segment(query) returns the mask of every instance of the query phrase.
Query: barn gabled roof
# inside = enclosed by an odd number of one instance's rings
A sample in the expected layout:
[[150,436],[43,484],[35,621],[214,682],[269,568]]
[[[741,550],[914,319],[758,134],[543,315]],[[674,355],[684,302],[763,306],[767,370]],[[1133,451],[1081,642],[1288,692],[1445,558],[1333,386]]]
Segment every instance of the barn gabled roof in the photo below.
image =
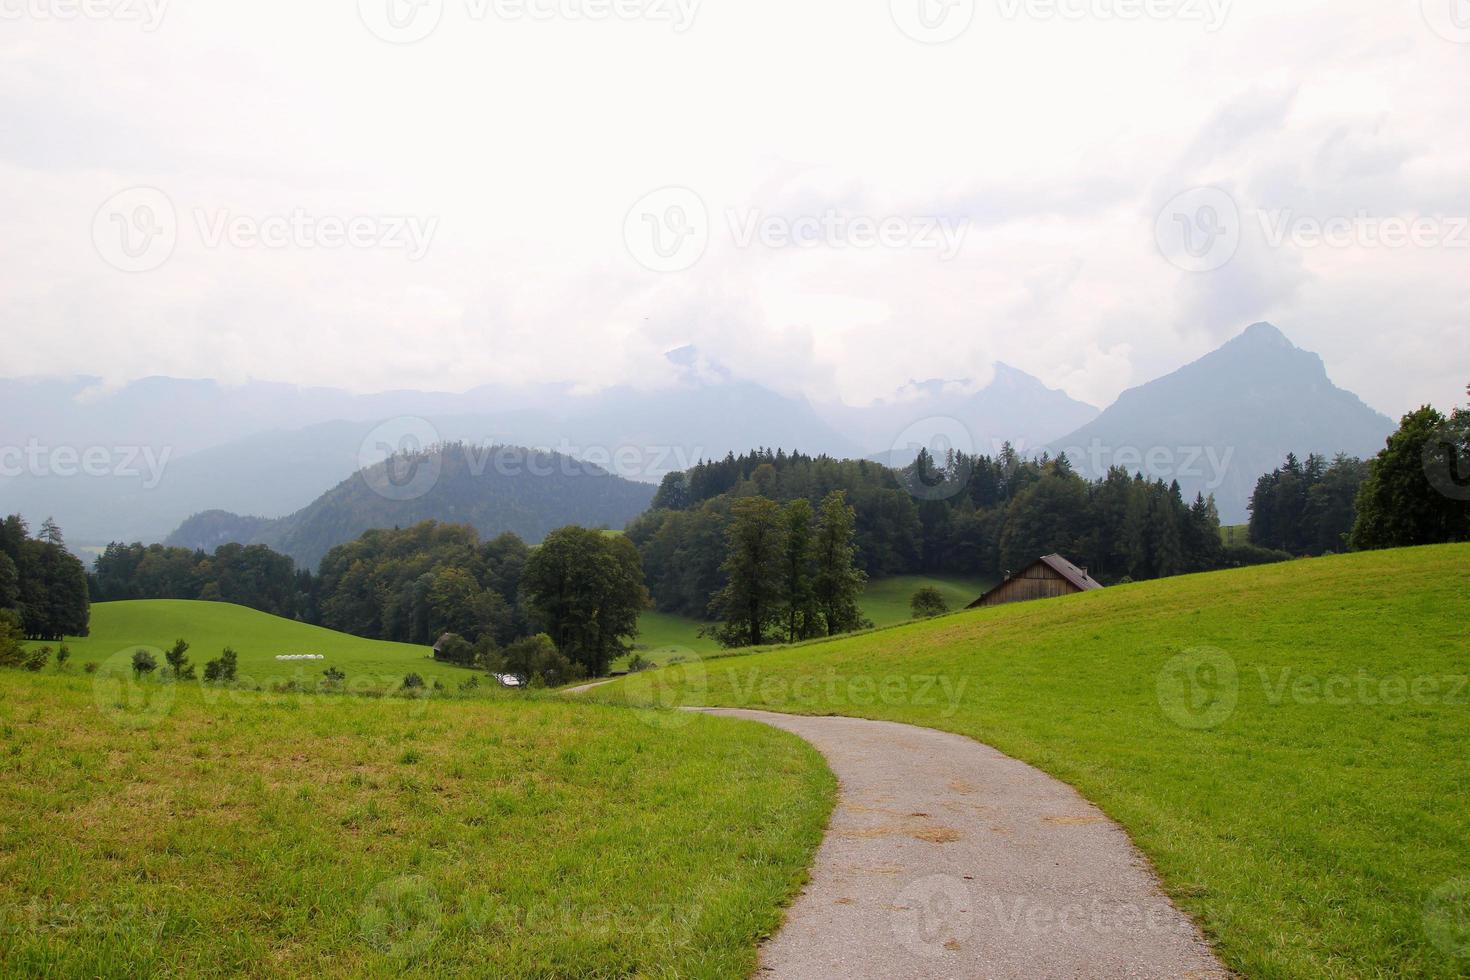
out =
[[1102,584],[1091,577],[1086,570],[1079,567],[1058,554],[1052,554],[1041,558],[1038,562],[1043,563],[1062,576],[1079,589],[1083,591],[1089,591],[1103,588]]

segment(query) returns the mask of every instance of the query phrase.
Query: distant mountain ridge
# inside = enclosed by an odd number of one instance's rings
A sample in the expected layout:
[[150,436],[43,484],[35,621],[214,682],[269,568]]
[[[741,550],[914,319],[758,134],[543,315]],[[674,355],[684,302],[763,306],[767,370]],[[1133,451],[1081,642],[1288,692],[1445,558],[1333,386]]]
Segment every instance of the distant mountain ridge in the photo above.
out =
[[1126,392],[1097,418],[1047,447],[1053,453],[1065,452],[1079,472],[1096,478],[1114,464],[1155,479],[1178,480],[1185,495],[1214,494],[1224,523],[1242,523],[1248,518],[1247,504],[1258,477],[1280,465],[1288,452],[1332,455],[1343,452],[1364,458],[1376,454],[1395,428],[1394,422],[1331,382],[1319,355],[1297,348],[1276,326],[1264,322],[1254,324],[1217,350],[1172,373]]
[[425,520],[470,524],[486,539],[508,531],[536,544],[554,529],[570,524],[621,529],[648,508],[656,489],[653,485],[626,480],[572,457],[507,446],[475,446],[458,443],[395,456],[353,475],[296,513],[273,520],[214,510],[193,515],[168,537],[166,544],[210,551],[225,543],[264,544],[293,558],[300,567],[314,571],[328,551],[373,529],[411,526]]
[[[1262,323],[1191,366],[1126,393],[1104,413],[1003,363],[983,388],[965,380],[918,380],[873,405],[814,404],[741,379],[691,346],[668,352],[674,383],[661,388],[616,387],[585,395],[566,384],[488,385],[462,393],[398,391],[364,395],[333,389],[253,382],[233,387],[214,382],[150,378],[110,391],[93,379],[0,381],[0,448],[38,445],[79,454],[99,447],[113,463],[101,474],[61,473],[57,467],[0,474],[0,509],[39,520],[54,515],[75,546],[162,539],[189,516],[212,510],[284,520],[379,458],[363,450],[383,423],[410,417],[427,425],[438,441],[533,446],[596,463],[619,476],[648,483],[704,460],[765,446],[905,466],[938,429],[958,448],[991,455],[1007,440],[1025,454],[1071,446],[1079,458],[1095,445],[1140,450],[1163,447],[1181,457],[1172,470],[1187,492],[1215,492],[1226,520],[1241,520],[1253,480],[1276,466],[1287,451],[1375,453],[1393,424],[1330,382],[1318,356],[1297,349],[1274,327]],[[1113,460],[1111,453],[1074,459],[1087,474]],[[1130,469],[1161,469],[1125,457]]]
[[997,362],[991,382],[975,390],[968,381],[936,379],[910,382],[893,397],[865,407],[817,406],[824,418],[863,444],[867,456],[891,466],[907,466],[917,455],[914,436],[951,427],[954,440],[970,444],[953,447],[971,453],[995,455],[1006,441],[1022,452],[1039,447],[1099,416],[1098,409],[1075,399],[1019,369]]

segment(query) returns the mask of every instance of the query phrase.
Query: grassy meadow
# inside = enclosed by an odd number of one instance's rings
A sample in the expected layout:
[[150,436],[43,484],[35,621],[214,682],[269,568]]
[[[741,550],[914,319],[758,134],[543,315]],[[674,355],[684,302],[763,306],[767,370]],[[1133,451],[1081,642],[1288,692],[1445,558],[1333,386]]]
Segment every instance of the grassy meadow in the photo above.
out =
[[[960,577],[903,576],[870,581],[860,600],[862,611],[879,628],[912,621],[910,601],[917,589],[931,585],[939,589],[953,610],[962,609],[997,583],[992,579]],[[716,640],[698,635],[701,627],[708,625],[686,617],[649,610],[640,616],[640,634],[635,642],[635,654],[655,664],[665,664],[673,657],[690,655],[711,656],[722,650]]]
[[696,663],[629,678],[589,696],[618,702],[744,706],[798,713],[853,715],[912,723],[973,736],[1072,784],[1122,824],[1156,865],[1169,893],[1203,925],[1229,966],[1251,977],[1470,976],[1470,560],[1470,546],[1458,545],[1341,556],[1138,584],[1068,598],[980,610],[847,638]]
[[[116,656],[124,664],[138,646],[154,648],[161,665],[162,653],[181,637],[190,643],[189,657],[200,667],[228,646],[238,652],[241,680],[248,678],[264,685],[297,679],[315,682],[326,668],[337,667],[352,677],[376,679],[385,688],[413,671],[428,679],[459,683],[471,672],[435,663],[429,647],[364,639],[226,603],[180,600],[139,600],[93,604],[89,637],[67,640],[76,667],[91,662],[102,664]],[[276,655],[321,654],[327,659],[320,661],[276,661]]]
[[224,975],[303,976],[733,977],[753,972],[757,942],[780,924],[782,906],[797,892],[822,833],[836,787],[819,756],[802,741],[769,728],[695,715],[666,716],[556,699],[489,694],[473,700],[424,701],[212,690],[193,684],[125,690],[84,674],[0,672],[0,973],[3,977]]
[[909,622],[913,619],[910,602],[915,592],[926,586],[934,586],[941,592],[952,611],[962,610],[977,599],[997,583],[996,579],[956,576],[900,576],[870,581],[859,602],[863,612],[878,628]]

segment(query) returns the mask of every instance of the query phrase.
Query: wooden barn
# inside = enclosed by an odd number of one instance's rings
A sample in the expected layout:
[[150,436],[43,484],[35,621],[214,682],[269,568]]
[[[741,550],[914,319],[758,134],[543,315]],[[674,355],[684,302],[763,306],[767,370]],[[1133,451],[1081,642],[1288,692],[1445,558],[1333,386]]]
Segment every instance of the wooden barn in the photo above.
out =
[[1052,554],[1041,558],[1014,574],[971,604],[969,609],[1048,598],[1101,589],[1102,585],[1091,577],[1086,570],[1075,565],[1060,555]]

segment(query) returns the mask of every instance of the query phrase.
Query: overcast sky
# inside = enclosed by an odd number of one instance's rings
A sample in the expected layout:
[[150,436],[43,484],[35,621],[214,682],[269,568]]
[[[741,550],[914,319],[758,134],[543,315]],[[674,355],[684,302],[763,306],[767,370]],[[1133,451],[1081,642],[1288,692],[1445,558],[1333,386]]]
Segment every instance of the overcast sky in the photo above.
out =
[[869,402],[916,378],[984,378],[1001,359],[1096,405],[1208,351],[1255,320],[1269,319],[1325,360],[1335,381],[1395,416],[1422,402],[1463,403],[1470,318],[1470,0],[585,0],[173,0],[0,0],[0,350],[0,373],[251,378],[351,387],[457,389],[517,379],[658,385],[672,378],[662,352],[691,342],[741,375],[817,398]]

